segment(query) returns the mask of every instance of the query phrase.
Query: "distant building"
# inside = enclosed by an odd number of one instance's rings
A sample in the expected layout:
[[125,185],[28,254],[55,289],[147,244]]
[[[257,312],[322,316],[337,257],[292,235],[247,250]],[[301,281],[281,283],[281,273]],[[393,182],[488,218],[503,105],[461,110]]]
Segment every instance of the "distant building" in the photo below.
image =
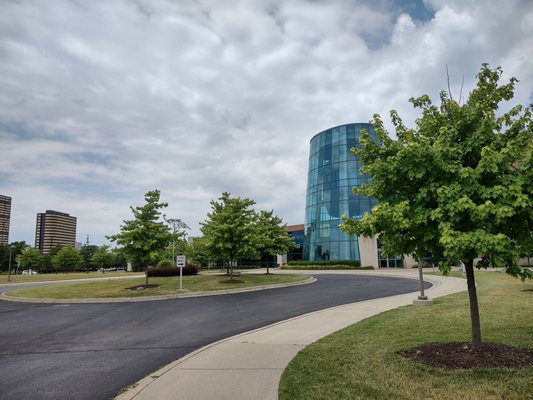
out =
[[314,261],[322,261],[357,260],[364,266],[373,266],[374,268],[401,267],[413,265],[414,260],[408,256],[388,257],[382,253],[380,244],[376,237],[368,238],[349,235],[340,229],[343,215],[350,218],[359,219],[366,213],[370,213],[372,208],[379,203],[375,198],[366,197],[361,194],[354,195],[352,189],[370,183],[370,176],[360,173],[361,161],[350,152],[352,147],[360,148],[359,140],[361,136],[361,132],[364,128],[373,140],[378,141],[377,136],[372,125],[367,123],[350,123],[325,130],[315,135],[310,142],[310,149],[305,219],[305,242],[303,250],[303,260]]
[[351,153],[350,149],[354,147],[360,147],[359,141],[361,130],[365,129],[373,140],[377,139],[373,126],[367,123],[352,123],[328,129],[317,134],[310,140],[310,151],[305,221],[306,235],[306,240],[304,248],[304,259],[309,261],[332,260],[354,260],[359,261],[364,265],[378,266],[377,242],[374,238],[373,243],[366,243],[365,238],[349,235],[342,231],[339,226],[342,222],[342,216],[358,219],[371,210],[378,203],[376,199],[354,194],[351,189],[370,182],[370,178],[359,171],[361,165],[360,160]]
[[0,244],[9,244],[10,215],[11,217],[11,206],[12,198],[4,195],[0,195]]
[[296,225],[291,225],[284,227],[289,235],[299,247],[294,249],[291,249],[289,253],[277,256],[277,263],[280,265],[285,264],[291,261],[299,261],[303,259],[303,251],[305,240],[305,224],[300,224]]
[[39,249],[42,254],[48,254],[51,249],[59,245],[69,245],[74,247],[76,243],[76,228],[77,218],[69,215],[69,214],[51,210],[46,210],[46,213],[37,213],[35,243],[35,248]]

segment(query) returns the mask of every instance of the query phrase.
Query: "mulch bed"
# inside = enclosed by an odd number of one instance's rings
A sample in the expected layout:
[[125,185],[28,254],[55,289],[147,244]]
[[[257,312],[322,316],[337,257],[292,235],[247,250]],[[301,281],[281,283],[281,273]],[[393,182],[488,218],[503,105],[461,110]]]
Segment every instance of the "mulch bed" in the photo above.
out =
[[427,344],[399,353],[404,357],[430,366],[451,369],[490,368],[520,368],[533,366],[533,352],[506,345],[494,343],[484,343],[478,346],[474,346],[470,343],[447,343]]
[[142,290],[154,288],[161,286],[159,285],[153,284],[149,284],[147,285],[138,285],[126,288],[126,290]]

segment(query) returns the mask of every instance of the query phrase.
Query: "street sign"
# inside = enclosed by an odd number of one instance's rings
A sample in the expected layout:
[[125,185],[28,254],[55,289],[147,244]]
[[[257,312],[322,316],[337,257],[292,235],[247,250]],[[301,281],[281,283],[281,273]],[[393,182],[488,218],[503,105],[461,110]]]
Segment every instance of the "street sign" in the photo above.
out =
[[176,259],[177,262],[176,263],[177,266],[180,270],[180,292],[183,288],[183,268],[185,267],[186,259],[185,255],[178,255]]

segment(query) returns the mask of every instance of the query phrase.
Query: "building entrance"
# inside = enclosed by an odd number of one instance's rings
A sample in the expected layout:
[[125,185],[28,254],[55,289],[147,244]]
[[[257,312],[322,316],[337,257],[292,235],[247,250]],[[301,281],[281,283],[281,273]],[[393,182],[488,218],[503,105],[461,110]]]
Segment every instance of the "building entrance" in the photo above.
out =
[[382,268],[404,268],[404,261],[402,256],[398,255],[393,257],[389,257],[383,254],[381,249],[378,249],[378,253],[379,267]]

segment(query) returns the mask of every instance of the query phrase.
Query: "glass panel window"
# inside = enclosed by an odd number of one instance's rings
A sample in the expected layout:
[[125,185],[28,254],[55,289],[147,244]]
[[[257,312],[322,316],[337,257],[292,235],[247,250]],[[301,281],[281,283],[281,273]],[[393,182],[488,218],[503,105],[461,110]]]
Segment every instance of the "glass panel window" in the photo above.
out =
[[332,144],[332,132],[333,131],[329,130],[325,132],[325,146],[331,146]]
[[339,128],[334,128],[332,131],[332,144],[333,146],[337,146],[339,143]]
[[304,246],[303,257],[308,260],[345,259],[359,260],[359,251],[357,238],[353,237],[341,231],[339,227],[341,214],[359,219],[363,210],[368,210],[377,203],[374,199],[369,199],[362,196],[355,196],[352,192],[351,187],[360,185],[363,181],[367,181],[368,177],[360,175],[356,157],[350,153],[350,147],[355,146],[358,140],[360,129],[364,127],[372,133],[372,127],[367,124],[349,124],[321,132],[311,140],[311,149],[309,163],[305,224],[307,233]]

